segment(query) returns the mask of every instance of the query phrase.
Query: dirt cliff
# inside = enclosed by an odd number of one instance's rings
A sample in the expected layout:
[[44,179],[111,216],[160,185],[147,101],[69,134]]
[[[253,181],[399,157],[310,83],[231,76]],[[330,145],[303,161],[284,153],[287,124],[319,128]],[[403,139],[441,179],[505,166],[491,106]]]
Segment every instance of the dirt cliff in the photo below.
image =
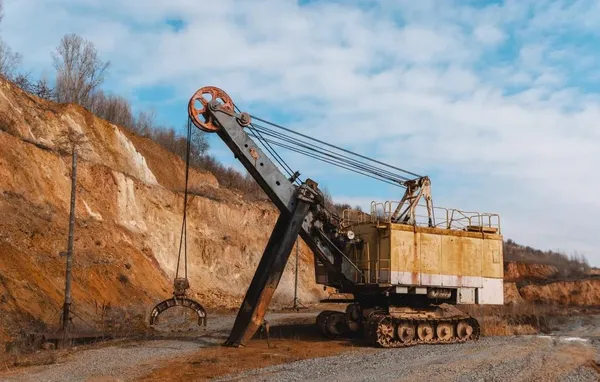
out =
[[512,282],[506,282],[505,280],[504,285],[504,300],[505,304],[515,304],[522,303],[523,299],[516,285],[516,283]]
[[[129,314],[143,318],[155,303],[170,296],[172,280],[175,274],[183,205],[184,165],[180,159],[148,139],[139,137],[94,116],[81,107],[50,103],[24,93],[7,81],[0,79],[0,312],[0,341],[14,334],[25,323],[38,326],[57,324],[63,297],[65,259],[58,254],[66,249],[70,190],[70,157],[59,150],[68,131],[84,134],[85,140],[79,150],[73,291],[74,309],[83,319],[94,321],[107,306],[123,308]],[[250,203],[237,193],[221,187],[211,174],[192,170],[190,186],[195,192],[188,204],[189,277],[193,296],[208,307],[237,307],[248,286],[277,215],[271,204],[262,202]],[[311,256],[306,248],[302,247],[299,296],[303,302],[316,301],[323,293],[315,284]],[[290,261],[274,299],[274,303],[291,304],[293,296],[293,262]]]
[[512,261],[504,263],[504,280],[508,282],[514,282],[526,280],[536,281],[537,280],[549,280],[558,274],[558,270],[554,265],[538,264],[532,264]]
[[519,293],[524,300],[542,303],[596,307],[600,306],[600,279],[585,279],[583,280],[559,281],[541,285],[532,284],[520,288]]
[[576,279],[562,279],[558,276],[559,271],[555,266],[544,264],[535,264],[515,262],[505,262],[504,287],[505,304],[517,304],[525,302],[580,306],[600,306],[600,278],[592,274]]

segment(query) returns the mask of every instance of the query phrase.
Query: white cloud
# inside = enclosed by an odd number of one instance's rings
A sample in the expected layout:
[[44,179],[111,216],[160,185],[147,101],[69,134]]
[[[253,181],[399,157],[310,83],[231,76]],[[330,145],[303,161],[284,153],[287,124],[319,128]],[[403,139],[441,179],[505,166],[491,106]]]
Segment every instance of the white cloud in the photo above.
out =
[[519,57],[523,66],[527,68],[536,68],[542,64],[544,57],[544,53],[547,48],[544,44],[533,44],[524,46],[520,50]]
[[505,39],[505,35],[503,31],[496,27],[488,25],[483,25],[475,28],[474,33],[476,40],[484,44],[497,44],[501,42]]
[[[600,214],[600,204],[596,196],[600,181],[592,177],[600,160],[600,141],[598,95],[569,84],[583,74],[574,68],[589,68],[597,55],[556,42],[566,29],[581,28],[592,34],[600,13],[597,6],[582,0],[569,5],[557,2],[532,5],[511,0],[499,5],[468,7],[459,2],[399,1],[312,2],[302,7],[295,1],[270,0],[261,2],[176,0],[115,1],[19,0],[7,1],[1,33],[14,49],[24,53],[25,63],[39,73],[50,66],[49,52],[65,32],[77,32],[95,41],[102,55],[114,63],[110,84],[115,91],[135,96],[140,89],[160,85],[172,89],[181,104],[201,85],[222,86],[240,106],[253,106],[252,112],[269,116],[283,109],[293,115],[292,127],[424,174],[431,173],[436,204],[469,209],[491,210],[503,214],[505,235],[537,247],[585,251],[595,264],[600,264],[600,240],[596,234],[598,224],[588,217]],[[360,204],[372,198],[364,188],[342,189],[345,177],[299,161],[300,171],[332,189],[336,186],[341,200]],[[183,19],[185,28],[177,32],[164,23],[168,19]],[[500,46],[517,53],[507,56],[499,55]]]

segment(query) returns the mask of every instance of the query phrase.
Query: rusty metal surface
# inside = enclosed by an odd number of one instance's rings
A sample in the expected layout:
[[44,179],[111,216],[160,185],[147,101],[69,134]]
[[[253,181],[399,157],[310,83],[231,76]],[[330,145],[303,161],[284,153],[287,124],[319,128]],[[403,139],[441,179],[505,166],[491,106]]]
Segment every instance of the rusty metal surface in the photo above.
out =
[[225,344],[229,346],[237,347],[242,346],[250,340],[263,323],[264,316],[282,275],[296,239],[302,228],[302,224],[309,210],[310,203],[298,198],[296,207],[292,215],[281,213],[278,219],[264,252],[237,316],[230,335]]
[[242,112],[240,115],[240,117],[238,119],[240,125],[245,127],[250,125],[251,123],[251,116],[246,112]]
[[[189,101],[188,108],[188,113],[194,125],[205,132],[215,132],[220,130],[220,126],[216,122],[213,116],[208,110],[210,101],[215,100],[219,101],[221,108],[229,112],[233,112],[234,108],[234,105],[232,100],[228,94],[219,88],[212,86],[205,86],[196,91]],[[248,124],[250,124],[249,116],[243,121]]]
[[502,235],[412,226],[397,224],[378,225],[367,223],[353,226],[353,233],[364,242],[362,249],[353,254],[356,261],[363,268],[368,264],[371,270],[369,282],[390,282],[394,284],[394,278],[386,277],[387,262],[390,261],[391,272],[401,272],[403,276],[399,276],[406,284],[419,285],[442,285],[443,275],[451,276],[462,285],[478,287],[481,281],[472,277],[503,278],[502,256]]
[[174,290],[173,294],[178,297],[183,297],[186,295],[186,291],[191,287],[187,278],[176,278],[174,281]]
[[178,306],[187,308],[191,309],[197,313],[198,317],[198,326],[206,326],[207,322],[207,315],[206,311],[201,304],[191,299],[184,297],[174,297],[163,301],[156,305],[153,309],[150,316],[150,325],[158,324],[158,318],[161,313],[170,308]]
[[476,238],[493,239],[500,240],[504,237],[500,234],[496,234],[483,232],[478,232],[441,228],[437,228],[406,225],[400,224],[386,223],[378,225],[389,227],[389,229],[396,231],[406,231],[413,232],[428,233],[445,236],[449,236],[468,237]]
[[390,218],[390,222],[409,224],[416,224],[416,209],[421,199],[425,199],[427,214],[427,222],[428,226],[433,226],[433,208],[431,194],[431,180],[427,176],[405,182],[406,190],[400,202],[394,211]]
[[421,344],[450,344],[478,340],[480,333],[480,326],[476,319],[467,315],[458,315],[449,317],[427,318],[390,316],[381,311],[370,314],[365,323],[365,338],[369,344],[386,348],[395,348],[413,346]]

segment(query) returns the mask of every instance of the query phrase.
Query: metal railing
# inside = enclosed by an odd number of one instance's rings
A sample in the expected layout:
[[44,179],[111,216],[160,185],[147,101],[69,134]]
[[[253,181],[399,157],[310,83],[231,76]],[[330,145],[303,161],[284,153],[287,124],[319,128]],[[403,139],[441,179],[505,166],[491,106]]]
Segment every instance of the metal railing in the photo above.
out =
[[[485,213],[465,211],[440,207],[433,207],[433,226],[439,228],[457,230],[474,231],[490,233],[501,233],[500,215],[493,213]],[[371,204],[371,209],[370,214],[364,212],[351,209],[344,210],[342,216],[342,221],[343,227],[348,227],[354,224],[366,223],[369,222],[374,224],[385,223],[390,223],[393,214],[400,202],[396,201],[377,202],[373,201]],[[417,226],[429,226],[429,219],[425,205],[418,204],[415,216]]]
[[372,221],[371,214],[361,211],[353,209],[346,209],[342,211],[342,227],[347,227],[353,224],[357,224],[364,223]]

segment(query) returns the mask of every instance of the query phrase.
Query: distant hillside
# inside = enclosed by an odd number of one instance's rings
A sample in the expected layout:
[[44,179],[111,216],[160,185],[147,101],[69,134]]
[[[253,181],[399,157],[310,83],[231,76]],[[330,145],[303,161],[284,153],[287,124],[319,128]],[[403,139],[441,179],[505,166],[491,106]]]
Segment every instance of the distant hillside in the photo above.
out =
[[552,251],[542,251],[528,246],[524,246],[516,243],[509,238],[504,244],[503,253],[505,262],[516,262],[534,264],[541,264],[553,266],[558,270],[556,276],[566,278],[583,276],[592,273],[592,269],[587,260],[583,255],[575,255],[569,256],[563,253]]

